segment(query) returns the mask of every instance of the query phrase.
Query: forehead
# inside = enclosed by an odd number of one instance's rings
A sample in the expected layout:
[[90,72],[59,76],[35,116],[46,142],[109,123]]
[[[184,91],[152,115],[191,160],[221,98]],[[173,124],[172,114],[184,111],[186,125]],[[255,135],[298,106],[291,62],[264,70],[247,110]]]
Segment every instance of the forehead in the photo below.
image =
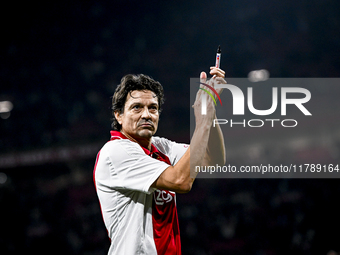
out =
[[149,90],[135,90],[128,93],[126,100],[126,104],[129,105],[133,103],[139,102],[156,103],[158,106],[158,99],[155,93]]

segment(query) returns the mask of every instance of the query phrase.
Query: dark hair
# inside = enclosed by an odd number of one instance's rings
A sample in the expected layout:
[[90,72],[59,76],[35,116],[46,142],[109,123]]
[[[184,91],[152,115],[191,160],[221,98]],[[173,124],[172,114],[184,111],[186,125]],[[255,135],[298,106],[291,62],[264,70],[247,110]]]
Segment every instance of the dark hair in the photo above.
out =
[[128,94],[135,90],[149,90],[155,93],[158,99],[159,113],[161,112],[161,107],[164,102],[164,93],[162,85],[157,81],[154,80],[150,77],[146,75],[142,74],[136,75],[128,74],[121,79],[121,83],[118,85],[112,98],[112,116],[113,114],[112,128],[115,130],[120,131],[121,127],[114,115],[115,112],[123,113],[126,100]]

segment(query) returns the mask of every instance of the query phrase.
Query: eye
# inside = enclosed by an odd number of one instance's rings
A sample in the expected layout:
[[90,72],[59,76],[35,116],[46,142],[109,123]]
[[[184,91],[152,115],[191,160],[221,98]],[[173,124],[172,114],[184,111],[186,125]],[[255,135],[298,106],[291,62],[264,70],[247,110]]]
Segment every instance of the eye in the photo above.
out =
[[132,109],[139,110],[141,108],[140,105],[134,105],[132,108]]
[[158,109],[159,108],[155,105],[153,105],[149,107],[149,110],[153,111],[157,111]]

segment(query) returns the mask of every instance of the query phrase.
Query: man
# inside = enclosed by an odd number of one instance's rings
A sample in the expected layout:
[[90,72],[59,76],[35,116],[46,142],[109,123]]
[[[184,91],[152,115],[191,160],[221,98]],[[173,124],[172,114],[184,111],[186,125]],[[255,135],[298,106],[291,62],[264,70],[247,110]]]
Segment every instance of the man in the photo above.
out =
[[[175,193],[185,193],[190,191],[197,173],[193,172],[195,165],[225,164],[225,151],[223,137],[219,127],[212,127],[212,122],[215,117],[215,110],[213,100],[207,96],[207,115],[201,115],[201,98],[203,91],[198,91],[194,107],[196,122],[196,128],[191,141],[190,146],[173,142],[167,139],[153,136],[157,130],[160,112],[163,101],[163,89],[160,83],[145,75],[128,75],[123,77],[113,96],[112,103],[113,121],[110,141],[105,144],[97,156],[94,172],[94,180],[101,207],[103,217],[111,242],[108,254],[128,255],[145,254],[149,255],[156,254],[181,255],[181,249],[180,236],[175,197]],[[224,83],[224,71],[218,68],[212,67],[210,73],[214,77],[207,82],[212,86],[216,83]],[[202,82],[206,82],[207,74],[203,71],[200,78]],[[190,162],[192,167],[190,172]]]

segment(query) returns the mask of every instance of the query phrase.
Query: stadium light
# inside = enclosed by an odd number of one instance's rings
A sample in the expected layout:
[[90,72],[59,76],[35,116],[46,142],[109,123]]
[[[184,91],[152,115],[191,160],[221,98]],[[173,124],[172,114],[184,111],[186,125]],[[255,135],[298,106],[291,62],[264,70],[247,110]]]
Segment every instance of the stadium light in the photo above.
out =
[[13,108],[13,106],[12,102],[8,101],[0,101],[0,117],[3,119],[8,119],[10,117],[10,113]]

